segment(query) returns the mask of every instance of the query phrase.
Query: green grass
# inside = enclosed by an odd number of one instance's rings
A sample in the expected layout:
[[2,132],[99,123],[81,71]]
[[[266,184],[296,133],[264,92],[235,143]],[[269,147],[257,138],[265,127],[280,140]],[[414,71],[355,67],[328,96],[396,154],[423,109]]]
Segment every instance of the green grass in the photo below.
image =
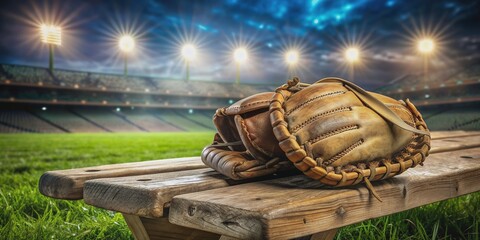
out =
[[[198,133],[118,134],[32,134],[0,135],[0,239],[133,239],[120,214],[92,207],[80,201],[55,200],[41,195],[37,188],[38,180],[42,173],[49,170],[64,169],[116,163],[199,155],[202,148],[211,142],[213,132]],[[480,193],[476,193],[408,211],[342,228],[336,237],[339,239],[479,239],[480,217]]]

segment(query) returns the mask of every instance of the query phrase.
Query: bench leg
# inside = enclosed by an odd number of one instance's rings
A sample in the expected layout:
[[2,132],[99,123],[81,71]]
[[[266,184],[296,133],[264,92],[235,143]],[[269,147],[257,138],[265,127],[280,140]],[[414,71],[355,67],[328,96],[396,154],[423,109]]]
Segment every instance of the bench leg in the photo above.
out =
[[[335,237],[338,230],[339,229],[333,229],[318,233],[308,236],[292,239],[295,240],[333,240]],[[219,240],[240,240],[240,239],[232,237],[231,237],[224,235],[223,234]]]
[[337,229],[333,229],[318,233],[311,235],[310,240],[333,240],[335,237],[338,230],[338,227]]
[[338,230],[338,227],[337,229],[333,229],[322,232],[317,233],[312,235],[301,237],[293,239],[294,240],[333,240],[335,237]]
[[132,232],[136,240],[156,240],[167,239],[172,240],[176,239],[180,240],[187,239],[194,240],[198,239],[213,240],[218,240],[221,236],[216,234],[199,230],[184,227],[172,224],[168,221],[168,217],[157,218],[151,219],[128,214],[122,214],[129,228]]

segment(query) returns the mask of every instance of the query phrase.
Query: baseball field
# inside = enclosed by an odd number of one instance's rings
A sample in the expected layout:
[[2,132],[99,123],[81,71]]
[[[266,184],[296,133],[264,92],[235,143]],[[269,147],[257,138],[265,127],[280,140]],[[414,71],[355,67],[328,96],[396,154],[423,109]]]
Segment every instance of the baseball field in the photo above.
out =
[[[204,146],[210,143],[214,132],[185,133],[85,134],[4,134],[0,136],[0,239],[134,239],[121,215],[117,213],[92,207],[80,201],[54,200],[40,194],[37,187],[39,178],[44,171],[117,163],[190,156],[198,156]],[[341,239],[479,239],[480,221],[480,192],[433,204],[377,219],[363,222],[341,229],[336,238]]]

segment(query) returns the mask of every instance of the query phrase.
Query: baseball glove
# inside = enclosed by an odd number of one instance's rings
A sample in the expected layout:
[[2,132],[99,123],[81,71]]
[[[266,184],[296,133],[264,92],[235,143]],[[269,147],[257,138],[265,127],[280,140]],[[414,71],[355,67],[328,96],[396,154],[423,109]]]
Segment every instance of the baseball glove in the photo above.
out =
[[336,186],[352,185],[364,182],[375,197],[380,200],[369,182],[391,177],[401,173],[407,169],[423,163],[430,148],[430,136],[426,125],[417,109],[408,101],[398,101],[376,93],[369,93],[354,84],[338,78],[323,79],[311,85],[299,83],[298,78],[294,78],[285,85],[277,89],[275,93],[258,94],[240,101],[230,107],[217,110],[214,121],[219,133],[216,137],[214,144],[205,148],[201,159],[209,166],[234,179],[250,178],[264,175],[291,168],[292,164],[306,175],[327,185]]
[[204,148],[201,156],[202,160],[206,165],[231,178],[236,180],[257,177],[272,174],[283,169],[294,168],[280,148],[273,132],[269,118],[269,105],[274,93],[272,92],[267,92],[254,95],[241,100],[228,107],[218,109],[214,115],[213,121],[218,131],[214,138],[213,144]]

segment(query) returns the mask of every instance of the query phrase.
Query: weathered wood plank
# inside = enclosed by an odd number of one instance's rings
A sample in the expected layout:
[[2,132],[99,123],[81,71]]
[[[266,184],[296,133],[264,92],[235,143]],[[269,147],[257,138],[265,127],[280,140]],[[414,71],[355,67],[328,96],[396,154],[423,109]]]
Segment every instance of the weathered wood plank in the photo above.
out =
[[62,199],[81,199],[83,196],[83,190],[84,182],[91,179],[95,179],[113,177],[130,176],[177,171],[206,168],[206,167],[201,160],[200,157],[189,157],[187,158],[181,158],[138,162],[130,163],[116,164],[74,169],[51,171],[44,173],[41,177],[39,183],[39,189],[42,194],[50,197]]
[[477,134],[473,135],[469,135],[446,138],[435,139],[431,141],[431,148],[430,152],[431,154],[436,153],[453,151],[461,149],[475,148],[480,147],[480,134]]
[[218,240],[221,236],[216,234],[195,229],[187,228],[181,226],[175,225],[170,223],[167,218],[154,218],[156,219],[143,218],[135,215],[123,214],[124,218],[133,234],[136,240],[182,240],[186,239],[193,240]]
[[[233,184],[238,184],[246,182],[233,181],[209,169],[191,171],[182,171],[171,173],[154,174],[128,177],[107,178],[94,180],[90,180],[85,183],[84,198],[86,203],[94,206],[124,213],[148,217],[160,217],[164,215],[164,208],[168,207],[171,199],[176,195],[229,186]],[[464,138],[467,140],[454,142],[448,140],[438,145],[445,147],[449,147],[468,146],[468,142],[476,139]],[[436,145],[440,140],[434,140],[431,145]],[[301,174],[298,172],[292,172],[289,174]],[[259,181],[259,179],[247,180],[250,181]],[[476,137],[480,142],[480,136]]]
[[458,137],[471,136],[476,135],[480,135],[480,131],[467,131],[459,130],[457,131],[437,131],[431,132],[431,135],[432,139],[452,138]]
[[[74,169],[51,171],[44,173],[40,179],[39,185],[39,189],[42,194],[50,197],[62,199],[81,199],[83,196],[83,186],[85,181],[93,179],[114,177],[131,176],[176,171],[205,168],[206,167],[201,161],[199,157],[191,157],[187,158],[183,158],[159,160],[148,161],[131,163],[115,164],[91,167]],[[432,138],[448,139],[474,135],[479,136],[480,132],[449,131],[443,132],[432,132]],[[436,144],[433,144],[434,149]]]
[[84,201],[88,204],[98,207],[134,215],[150,217],[159,217],[163,216],[164,210],[168,205],[173,197],[179,194],[199,191],[229,186],[227,177],[224,176],[210,169],[199,169],[194,170],[136,176],[92,180],[85,182],[84,197]]
[[433,154],[427,160],[424,167],[417,167],[408,170],[403,174],[387,180],[373,183],[376,190],[383,199],[382,203],[371,197],[367,189],[362,185],[339,189],[328,188],[301,175],[278,179],[251,183],[200,192],[181,195],[174,197],[170,210],[169,219],[171,223],[213,232],[242,239],[282,239],[299,237],[348,225],[361,221],[402,211],[430,203],[450,198],[480,190],[480,148]]
[[134,215],[153,218],[156,217],[161,217],[165,215],[165,209],[169,207],[172,198],[176,195],[187,193],[219,188],[250,182],[287,176],[296,173],[285,173],[268,176],[261,178],[238,181],[232,180],[225,176],[209,168],[203,169],[183,171],[127,177],[98,179],[85,182],[84,193],[84,200],[87,204],[106,209]]

